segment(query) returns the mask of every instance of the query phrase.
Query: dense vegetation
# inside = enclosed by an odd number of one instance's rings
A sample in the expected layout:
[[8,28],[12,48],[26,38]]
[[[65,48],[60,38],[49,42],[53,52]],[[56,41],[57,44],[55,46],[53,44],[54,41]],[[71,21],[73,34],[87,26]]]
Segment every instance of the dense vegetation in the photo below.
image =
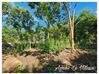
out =
[[[79,49],[79,48],[84,50],[85,49],[89,49],[90,51],[97,50],[97,19],[96,14],[89,12],[91,11],[85,10],[83,11],[78,15],[75,14],[76,10],[75,9],[77,5],[76,3],[53,3],[55,2],[47,3],[40,3],[30,2],[32,3],[27,3],[28,5],[32,10],[33,14],[31,14],[28,10],[21,8],[18,6],[12,6],[11,3],[3,3],[2,6],[3,12],[2,19],[3,17],[2,39],[3,53],[21,53],[28,49],[34,48],[39,50],[43,52],[52,53],[60,52],[61,51],[65,49],[69,49],[74,50]],[[34,20],[36,17],[39,21],[39,22]],[[40,21],[43,21],[43,26],[42,24]]]

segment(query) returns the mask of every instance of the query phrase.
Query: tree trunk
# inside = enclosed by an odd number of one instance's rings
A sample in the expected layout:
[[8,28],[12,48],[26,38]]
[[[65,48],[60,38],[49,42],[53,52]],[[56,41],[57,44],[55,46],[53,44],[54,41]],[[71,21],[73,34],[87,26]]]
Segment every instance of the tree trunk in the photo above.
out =
[[73,51],[74,49],[74,17],[73,15],[73,20],[70,15],[71,14],[69,10],[69,21],[70,33],[70,43]]
[[70,15],[71,14],[69,10],[69,20],[70,33],[70,42],[72,50],[75,50],[74,45],[74,12],[72,18]]
[[74,39],[74,27],[75,23],[74,25],[75,19],[74,20],[75,16],[75,8],[73,12],[72,23],[72,49],[75,50],[75,46]]
[[71,33],[71,41],[72,43],[71,42],[72,50],[74,50],[74,23],[72,21]]
[[74,45],[75,47],[74,39],[74,26],[75,18],[74,20],[75,16],[74,18],[75,14],[75,11],[76,3],[73,9],[72,10],[71,12],[70,8],[68,8],[65,4],[64,2],[65,12],[68,12],[65,14],[68,14],[69,22],[70,34],[70,43],[72,50],[76,50],[75,49]]

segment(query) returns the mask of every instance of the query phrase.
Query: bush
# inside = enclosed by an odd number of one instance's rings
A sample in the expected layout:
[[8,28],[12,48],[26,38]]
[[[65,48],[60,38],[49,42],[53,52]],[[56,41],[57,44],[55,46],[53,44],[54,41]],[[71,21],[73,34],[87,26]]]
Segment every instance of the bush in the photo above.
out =
[[76,46],[77,44],[79,48],[86,49],[97,49],[97,19],[95,15],[90,13],[91,12],[85,11],[84,12],[83,11],[79,17],[78,16],[78,21],[80,21],[79,24],[78,23],[75,27],[75,38]]
[[66,38],[67,39],[56,40],[52,38],[48,39],[44,42],[46,43],[41,44],[43,43],[39,44],[39,48],[44,52],[48,52],[46,53],[52,52],[56,52],[64,49],[65,48],[70,47],[70,45],[68,41],[70,41]]

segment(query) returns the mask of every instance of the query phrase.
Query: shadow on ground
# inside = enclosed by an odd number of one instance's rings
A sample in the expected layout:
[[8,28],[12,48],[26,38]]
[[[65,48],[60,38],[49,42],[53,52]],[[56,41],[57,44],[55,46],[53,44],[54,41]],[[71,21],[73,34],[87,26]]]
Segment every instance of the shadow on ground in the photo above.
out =
[[69,50],[64,50],[56,54],[51,54],[53,53],[47,54],[48,53],[44,54],[41,52],[36,50],[34,51],[27,51],[23,53],[14,55],[3,55],[3,72],[21,72],[25,73],[28,72],[33,73],[31,72],[36,73],[85,73],[83,72],[90,73],[96,73],[97,69],[97,55],[95,54],[90,53],[86,51],[78,50],[72,52]]

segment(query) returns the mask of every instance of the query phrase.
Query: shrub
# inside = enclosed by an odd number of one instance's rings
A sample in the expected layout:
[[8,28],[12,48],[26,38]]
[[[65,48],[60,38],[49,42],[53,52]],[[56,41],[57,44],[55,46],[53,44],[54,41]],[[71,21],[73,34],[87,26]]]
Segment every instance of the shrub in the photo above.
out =
[[70,47],[70,45],[68,41],[70,40],[66,39],[56,40],[52,38],[47,40],[46,39],[45,43],[39,45],[39,48],[42,49],[43,52],[48,52],[46,53],[52,52],[56,52],[64,49],[65,48]]

